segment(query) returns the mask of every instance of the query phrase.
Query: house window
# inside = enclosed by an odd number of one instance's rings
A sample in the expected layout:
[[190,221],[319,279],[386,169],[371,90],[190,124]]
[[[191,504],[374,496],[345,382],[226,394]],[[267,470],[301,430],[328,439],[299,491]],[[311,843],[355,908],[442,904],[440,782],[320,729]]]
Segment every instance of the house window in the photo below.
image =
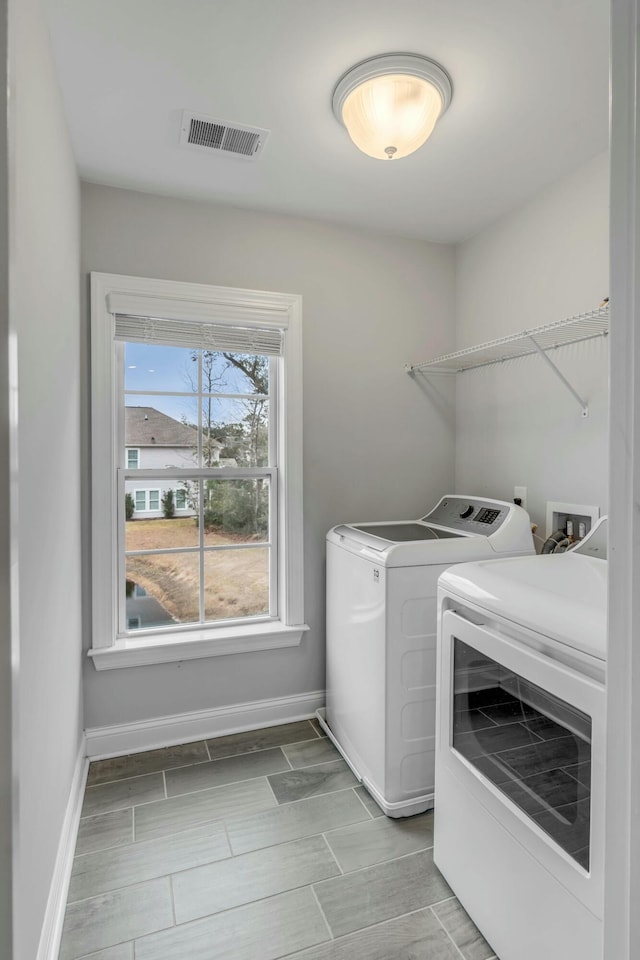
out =
[[[299,297],[97,274],[92,276],[92,383],[110,386],[111,396],[98,388],[93,398],[93,504],[94,636],[91,654],[98,669],[298,644],[306,627],[302,613],[302,583],[300,307]],[[146,593],[144,625],[132,627],[136,595],[126,585],[143,580]],[[135,513],[155,514],[143,523],[126,520],[125,495],[134,497]],[[99,502],[112,504],[111,514],[97,507]],[[144,490],[136,486],[143,477],[150,484]],[[139,469],[143,449],[145,469]]]
[[134,498],[135,512],[140,513],[146,512],[159,511],[161,507],[161,491],[158,489],[135,489],[132,491],[126,491],[132,493]]

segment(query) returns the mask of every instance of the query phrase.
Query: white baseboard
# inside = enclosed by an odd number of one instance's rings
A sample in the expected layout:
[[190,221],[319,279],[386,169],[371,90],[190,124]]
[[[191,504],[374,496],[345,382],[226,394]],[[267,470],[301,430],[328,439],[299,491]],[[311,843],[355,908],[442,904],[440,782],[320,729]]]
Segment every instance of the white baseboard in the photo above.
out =
[[65,811],[41,934],[36,960],[57,960],[61,938],[78,828],[83,801],[89,761],[86,755],[86,745],[83,737],[79,745],[67,806]]
[[300,720],[312,718],[318,708],[324,706],[325,694],[325,690],[284,697],[230,705],[212,709],[108,726],[89,728],[85,730],[87,755],[91,759],[101,759],[159,748],[167,746]]

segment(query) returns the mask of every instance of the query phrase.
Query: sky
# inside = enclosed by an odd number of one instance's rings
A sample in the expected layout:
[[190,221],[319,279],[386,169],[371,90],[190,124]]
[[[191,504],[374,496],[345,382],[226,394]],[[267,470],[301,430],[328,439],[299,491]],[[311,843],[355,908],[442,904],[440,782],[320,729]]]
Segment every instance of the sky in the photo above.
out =
[[[125,343],[125,391],[141,391],[180,392],[187,395],[182,397],[127,394],[125,401],[127,406],[151,406],[178,420],[186,420],[195,424],[197,416],[197,402],[193,394],[197,390],[198,378],[198,363],[192,359],[194,351],[184,348],[142,343]],[[214,370],[214,375],[221,380],[214,388],[225,393],[253,393],[252,385],[242,373],[234,368],[225,371],[226,362],[222,359]],[[214,400],[213,419],[219,422],[231,422],[237,420],[239,415],[246,413],[237,400]]]

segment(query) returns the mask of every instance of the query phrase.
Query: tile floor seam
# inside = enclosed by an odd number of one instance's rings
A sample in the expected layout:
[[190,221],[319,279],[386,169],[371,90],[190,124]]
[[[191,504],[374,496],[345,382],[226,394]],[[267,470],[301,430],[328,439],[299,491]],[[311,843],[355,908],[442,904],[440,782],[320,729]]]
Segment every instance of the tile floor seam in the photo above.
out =
[[[363,931],[376,927],[382,927],[413,915],[427,911],[431,911],[431,907],[419,907],[400,916],[395,916],[376,922],[341,935],[337,937],[332,937],[330,943],[339,945],[341,942],[357,935]],[[286,960],[287,957],[295,957],[301,952],[297,949],[293,951],[279,956],[274,960]],[[492,956],[486,960],[498,960],[497,956]],[[320,943],[315,946],[320,947],[324,945]],[[303,948],[308,950],[309,948]]]
[[[181,829],[173,831],[172,833],[160,834],[156,836],[148,837],[142,840],[135,840],[130,843],[126,843],[94,851],[94,853],[101,853],[107,850],[117,849],[140,844],[168,839],[182,833],[186,833],[192,830],[197,830],[205,827],[209,824],[219,823],[223,826],[223,818],[217,817],[210,819],[191,823]],[[260,811],[263,813],[276,808],[268,808],[268,811]],[[80,855],[85,857],[85,854]]]
[[133,841],[128,841],[123,843],[99,848],[82,853],[78,853],[74,852],[73,861],[74,866],[76,861],[86,857],[98,854],[108,853],[109,851],[133,845]]
[[324,911],[321,905],[313,884],[308,884],[309,888],[319,910],[321,916],[324,922],[328,932],[330,941],[334,941],[336,939],[334,936]]
[[265,780],[267,784],[269,790],[276,804],[276,807],[272,809],[276,809],[279,807],[284,805],[280,804],[277,798],[269,780],[269,776],[265,774]]
[[165,799],[168,799],[168,794],[166,776],[164,769],[162,772],[163,783],[165,796]]
[[132,839],[118,843],[103,847],[96,848],[95,850],[90,850],[84,853],[74,853],[73,861],[74,860],[98,854],[103,854],[112,850],[121,849],[134,845],[135,842],[133,828],[132,830]]
[[[317,792],[297,799],[282,802],[278,801],[276,796],[276,802],[280,808],[299,801],[300,800],[309,800],[321,797],[329,796],[335,793],[341,792],[345,789],[354,789],[352,788],[342,788],[338,790],[329,790],[322,792]],[[278,776],[278,774],[274,774],[272,775],[267,775],[267,781],[270,776]],[[298,772],[296,771],[284,771],[285,773],[290,772]],[[273,793],[273,788],[269,785]]]
[[134,843],[136,842],[135,819],[135,806],[132,806],[132,838],[131,842]]
[[[211,785],[182,793],[156,799],[156,800],[146,801],[142,802],[134,805],[140,807],[172,800],[181,799],[190,796],[203,793],[209,790],[221,789],[227,787],[239,784],[244,784],[263,779],[268,775],[263,774],[262,775],[239,780],[232,780],[221,784]],[[282,772],[291,772],[289,771],[279,771]],[[107,811],[111,813],[116,811]]]
[[[340,870],[343,875],[352,876],[363,870],[390,863],[394,861],[404,859],[407,857],[433,849],[433,840],[430,846],[424,847],[420,847],[407,853],[376,860],[371,863],[353,870]],[[362,821],[352,824],[348,824],[343,827],[338,827],[326,833],[337,832],[352,827],[356,827],[361,823],[367,823],[367,821]],[[333,854],[333,849],[329,840],[327,837],[327,843]],[[338,866],[340,865],[334,852]]]
[[134,774],[130,776],[121,778],[111,781],[106,781],[103,783],[87,785],[85,789],[85,797],[88,792],[97,790],[103,787],[117,783],[124,783],[131,780],[157,776],[164,771],[161,770],[138,774]]
[[86,789],[93,789],[111,784],[118,783],[143,776],[152,776],[159,773],[164,773],[185,768],[191,766],[197,766],[207,763],[213,763],[223,760],[227,760],[245,756],[251,756],[255,754],[295,745],[314,742],[319,739],[325,739],[313,730],[313,736],[306,740],[282,744],[274,744],[255,750],[242,751],[236,754],[232,754],[222,757],[212,757],[208,741],[217,738],[209,738],[202,741],[187,741],[187,743],[196,742],[204,744],[208,755],[208,759],[193,761],[186,763],[164,767],[160,769],[113,779],[94,784],[88,784]]
[[[270,774],[262,774],[258,776],[252,776],[245,779],[232,780],[216,785],[210,785],[187,791],[183,793],[173,794],[161,799],[169,800],[182,798],[200,793],[220,787],[225,787],[259,780],[271,776],[277,775],[277,773],[288,773],[293,772],[290,770],[275,771]],[[146,801],[146,803],[153,803],[159,801]],[[136,804],[139,806],[146,804]]]
[[[432,908],[446,901],[442,900],[435,903],[421,906],[412,910],[370,923],[366,923],[362,926],[346,932],[338,937],[332,937],[332,942],[338,942],[341,940],[360,932],[382,924],[400,920],[417,913],[430,909],[442,927],[442,925]],[[320,883],[328,882],[326,881],[317,881],[309,886],[313,888]],[[460,953],[459,947],[453,944],[457,952]],[[445,932],[449,940],[451,940],[450,936],[445,928]],[[446,899],[451,900],[456,899],[454,896]],[[497,958],[489,958],[489,960],[497,960]],[[466,960],[462,954],[462,960]],[[332,880],[338,878],[328,878]],[[352,876],[350,874],[344,876]],[[315,889],[313,891],[315,895]]]
[[[372,821],[379,818],[374,817],[360,796],[357,792],[357,787],[351,787],[352,790],[361,804],[364,809]],[[362,783],[359,783],[358,786],[363,786]]]
[[173,919],[173,923],[174,927],[178,925],[177,922],[177,917],[175,903],[175,898],[173,884],[173,876],[169,874],[169,884],[171,903]]
[[[257,749],[242,751],[236,754],[231,754],[221,757],[211,757],[211,762],[215,762],[219,760],[226,760],[244,756],[250,756],[270,750],[279,749],[283,750],[283,747],[296,746],[302,743],[307,743],[314,742],[319,739],[325,739],[314,733],[313,736],[305,740],[291,742],[283,744],[273,744]],[[209,742],[205,741],[210,757]],[[209,740],[214,740],[217,738],[209,738]],[[166,769],[179,769],[171,767]],[[208,761],[199,761],[203,763]],[[187,766],[190,764],[186,764],[182,766]]]
[[[330,762],[337,762],[334,760],[326,760],[326,759],[318,762],[296,767],[291,766],[291,771],[298,771],[312,769],[315,767],[323,765]],[[336,760],[343,759],[339,754]],[[292,763],[291,762],[287,756],[288,763]],[[287,770],[282,772],[288,772]]]
[[229,857],[223,859],[230,859],[235,857],[236,855],[234,854],[231,842],[231,838],[227,826],[226,820],[222,820],[221,823],[227,843],[229,851]]
[[[271,812],[277,809],[282,809],[315,799],[315,797],[309,797],[288,801],[282,804],[278,804],[277,807],[251,814],[246,817],[240,815],[240,819],[236,822],[241,822],[254,816],[258,816],[262,814]],[[326,796],[334,794],[341,794],[355,789],[351,787],[342,788],[325,795]],[[154,803],[158,801],[150,801]]]
[[[298,842],[304,840],[310,840],[317,837],[324,838],[323,833],[319,832],[311,834],[305,834],[301,836],[283,840],[278,842],[269,844],[265,846],[247,850],[242,853],[232,855],[236,859],[240,857],[269,850],[289,844]],[[337,879],[337,877],[330,878],[326,880]],[[316,882],[325,882],[323,881],[313,881]],[[352,824],[348,824],[344,826],[349,826]],[[342,829],[338,827],[337,829]]]
[[[293,767],[291,771],[280,771],[284,773],[305,771],[303,770],[313,769],[319,766],[326,766],[337,763],[342,763],[354,777],[353,772],[348,765],[340,755],[335,758],[322,760],[317,763],[306,764],[305,766]],[[360,781],[358,781],[358,785],[360,785]]]
[[429,909],[430,909],[436,921],[444,931],[447,938],[453,946],[453,947],[456,952],[461,958],[461,960],[466,960],[465,956],[462,951],[458,946],[453,939],[451,935],[433,908],[432,904]]
[[133,779],[144,776],[152,776],[174,770],[181,769],[190,766],[196,766],[204,763],[213,762],[209,759],[203,759],[180,764],[181,765],[162,767],[156,770],[149,771],[142,773],[137,773],[124,777],[118,777],[112,780],[107,780],[88,785],[87,789],[94,789],[105,786],[123,782],[126,780]]
[[[133,945],[135,944],[135,940],[124,940],[114,944],[95,950],[88,954],[78,955],[70,960],[89,960],[105,950],[109,950],[129,943]],[[134,956],[131,960],[135,960]],[[169,927],[164,929],[170,929]]]
[[[379,866],[383,866],[412,857],[431,849],[431,846],[426,848],[414,851],[386,860],[373,863],[342,874],[342,876],[351,878],[364,871],[374,869]],[[322,881],[315,881],[318,883],[330,882],[339,878],[335,877]],[[435,901],[434,904],[425,904],[425,907],[430,907],[444,901]],[[345,826],[352,826],[352,824],[348,824]],[[453,898],[444,898],[448,900]]]
[[[152,935],[157,932],[162,932],[168,930],[183,928],[214,917],[221,917],[228,913],[288,894],[299,890],[310,889],[316,901],[318,900],[313,889],[313,884],[299,884],[276,893],[270,893],[260,896],[248,901],[235,904],[213,912],[197,916],[180,922],[176,921],[172,926],[165,927],[144,936]],[[328,922],[318,901],[318,903],[321,913],[329,930],[332,940],[335,939],[331,933]],[[84,960],[84,957],[80,958],[73,958],[73,960]],[[120,944],[109,945],[112,946],[119,946]],[[124,943],[131,941],[121,941]],[[85,955],[89,957],[92,955]]]
[[[145,879],[135,879],[100,891],[89,896],[80,898],[76,900],[67,899],[67,904],[77,904],[82,902],[86,902],[109,893],[127,889],[140,884],[168,878],[170,882],[172,895],[173,893],[172,878],[177,875],[183,873],[202,867],[206,867],[234,859],[233,855],[193,864],[190,866],[155,874]],[[261,851],[249,851],[252,853]],[[264,850],[271,848],[262,848]]]
[[344,875],[345,871],[343,870],[331,845],[324,832],[319,836],[323,836],[322,837],[333,858],[340,873],[340,875]]

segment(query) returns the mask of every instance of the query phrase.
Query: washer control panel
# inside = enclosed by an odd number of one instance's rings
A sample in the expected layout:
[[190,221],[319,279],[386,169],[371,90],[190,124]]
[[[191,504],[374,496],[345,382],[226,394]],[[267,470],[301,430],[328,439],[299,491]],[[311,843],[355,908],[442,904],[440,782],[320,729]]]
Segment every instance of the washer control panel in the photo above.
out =
[[425,522],[437,524],[470,533],[481,533],[486,536],[491,535],[502,525],[512,508],[510,504],[486,500],[474,499],[458,496],[448,496],[443,498],[429,514],[421,519]]

